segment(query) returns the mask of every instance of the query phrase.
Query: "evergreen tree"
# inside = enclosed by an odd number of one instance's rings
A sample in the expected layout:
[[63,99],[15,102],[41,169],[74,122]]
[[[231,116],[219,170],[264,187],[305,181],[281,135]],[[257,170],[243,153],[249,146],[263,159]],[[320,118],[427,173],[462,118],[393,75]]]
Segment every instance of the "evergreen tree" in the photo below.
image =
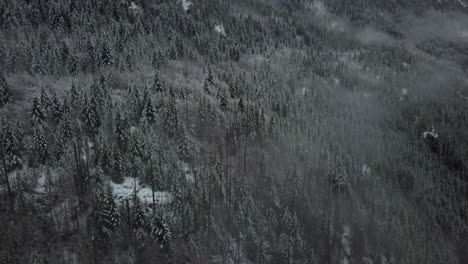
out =
[[227,112],[228,108],[228,104],[229,104],[227,97],[227,95],[224,89],[220,88],[220,90],[218,92],[218,96],[220,107],[223,112]]
[[151,98],[145,92],[144,107],[143,105],[142,117],[142,121],[149,124],[153,124],[156,120],[156,115],[155,111]]
[[160,216],[156,216],[152,222],[151,231],[151,235],[155,241],[159,243],[161,248],[169,249],[172,238],[172,233],[168,225],[165,220],[161,217]]
[[48,144],[44,135],[43,128],[39,125],[35,125],[34,127],[33,140],[33,152],[35,161],[39,162],[40,163],[44,163],[47,159],[49,155],[48,148]]
[[51,103],[51,107],[50,109],[54,118],[55,121],[58,122],[60,120],[63,113],[63,108],[56,94],[54,93]]
[[176,96],[172,95],[169,100],[164,106],[163,113],[164,128],[165,128],[169,136],[172,137],[176,135],[177,134],[178,124],[178,119],[176,105],[175,97]]
[[72,133],[71,118],[70,114],[66,112],[64,112],[59,122],[59,127],[58,129],[62,139],[68,139],[72,137]]
[[86,129],[88,133],[95,134],[100,126],[102,124],[101,123],[97,108],[97,104],[93,97],[90,100],[86,95],[83,100],[83,103],[81,107],[81,119],[84,124]]
[[47,115],[42,105],[37,97],[34,97],[32,102],[32,106],[30,112],[30,118],[33,124],[43,124],[46,120]]
[[124,171],[125,171],[124,163],[121,152],[117,149],[114,149],[113,154],[113,169],[112,180],[117,183],[121,183],[123,180]]
[[51,105],[51,103],[47,92],[44,87],[41,88],[40,101],[41,105],[43,109],[48,110]]
[[163,53],[159,50],[157,50],[157,51],[153,53],[152,59],[152,63],[153,67],[157,70],[159,70],[163,64],[164,64],[165,60]]
[[73,81],[72,84],[70,91],[70,102],[73,109],[76,109],[80,107],[81,103],[81,94],[76,85]]
[[154,91],[159,92],[157,93],[164,92],[165,92],[166,88],[165,87],[164,81],[160,79],[160,78],[158,74],[159,73],[155,73],[153,84],[152,86]]
[[2,145],[4,152],[4,156],[8,170],[11,170],[15,168],[21,167],[21,163],[19,147],[19,141],[17,137],[15,132],[9,123],[4,123],[6,124],[2,124],[1,135]]
[[117,110],[115,114],[114,121],[114,132],[116,136],[117,140],[117,143],[120,149],[124,151],[127,147],[128,141],[128,135],[127,131],[128,129],[128,125],[127,121],[122,115],[121,111]]
[[133,215],[134,217],[133,222],[133,226],[135,230],[137,230],[146,226],[147,222],[147,220],[143,209],[139,198],[137,197],[136,196],[134,200],[133,211]]
[[3,73],[3,72],[0,71],[0,107],[4,105],[9,101],[10,95],[11,93],[10,88]]

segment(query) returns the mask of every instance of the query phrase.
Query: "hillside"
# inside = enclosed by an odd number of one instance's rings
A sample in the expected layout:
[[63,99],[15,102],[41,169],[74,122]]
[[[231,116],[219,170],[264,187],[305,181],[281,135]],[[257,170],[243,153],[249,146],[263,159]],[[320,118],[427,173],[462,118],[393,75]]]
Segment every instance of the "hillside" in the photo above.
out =
[[228,0],[19,0],[0,2],[0,254],[0,264],[33,263],[116,263],[229,263],[452,264],[468,264],[468,75],[468,14],[463,0],[397,1]]

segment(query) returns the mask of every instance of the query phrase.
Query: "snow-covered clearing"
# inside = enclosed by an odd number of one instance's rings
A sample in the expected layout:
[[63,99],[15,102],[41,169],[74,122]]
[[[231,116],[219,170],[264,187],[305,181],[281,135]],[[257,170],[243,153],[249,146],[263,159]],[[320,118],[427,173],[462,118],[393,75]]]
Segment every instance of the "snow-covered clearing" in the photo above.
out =
[[220,34],[222,36],[226,36],[226,34],[224,26],[221,24],[217,25],[215,25],[215,28],[214,28],[216,32]]
[[[122,203],[126,200],[132,201],[135,194],[143,203],[147,204],[151,204],[153,201],[153,192],[151,188],[141,184],[138,178],[125,177],[123,183],[119,184],[112,182],[110,184],[113,191],[113,195],[117,202]],[[155,191],[154,194],[156,204],[162,205],[170,203],[172,200],[172,196],[169,192],[163,191]]]
[[181,1],[177,1],[181,3],[184,10],[185,11],[187,12],[191,7],[194,4],[191,1],[187,0],[179,0]]

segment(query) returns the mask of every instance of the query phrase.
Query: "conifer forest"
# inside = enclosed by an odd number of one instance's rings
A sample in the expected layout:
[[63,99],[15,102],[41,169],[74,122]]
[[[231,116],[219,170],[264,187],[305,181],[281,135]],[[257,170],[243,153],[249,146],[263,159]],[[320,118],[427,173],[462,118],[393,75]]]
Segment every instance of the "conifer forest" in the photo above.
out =
[[468,264],[468,0],[0,0],[0,264],[422,264]]

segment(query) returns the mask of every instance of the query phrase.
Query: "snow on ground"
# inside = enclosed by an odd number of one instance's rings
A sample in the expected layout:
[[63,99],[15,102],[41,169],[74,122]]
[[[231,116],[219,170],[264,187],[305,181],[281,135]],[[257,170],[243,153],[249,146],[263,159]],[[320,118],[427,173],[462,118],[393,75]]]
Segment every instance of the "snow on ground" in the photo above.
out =
[[130,9],[131,11],[136,13],[140,11],[140,7],[136,4],[134,3],[136,2],[131,2],[131,3],[129,7],[129,11]]
[[[122,203],[126,200],[132,201],[136,191],[137,197],[144,203],[151,204],[153,200],[153,193],[150,187],[145,186],[141,184],[138,178],[125,177],[123,183],[119,184],[112,182],[110,184],[113,190],[113,194],[117,202]],[[170,203],[172,199],[171,193],[164,191],[155,191],[155,202],[161,205]]]
[[216,32],[217,32],[222,36],[226,36],[226,34],[224,26],[221,24],[217,25],[215,25],[215,28],[214,28]]
[[191,1],[187,0],[179,0],[181,1],[177,1],[181,3],[184,10],[185,11],[187,12],[193,4]]
[[401,90],[400,97],[400,101],[402,101],[406,98],[408,94],[408,90],[404,88]]
[[434,138],[438,138],[439,135],[436,132],[433,126],[432,129],[424,132],[422,135],[424,139],[428,138],[430,136]]

